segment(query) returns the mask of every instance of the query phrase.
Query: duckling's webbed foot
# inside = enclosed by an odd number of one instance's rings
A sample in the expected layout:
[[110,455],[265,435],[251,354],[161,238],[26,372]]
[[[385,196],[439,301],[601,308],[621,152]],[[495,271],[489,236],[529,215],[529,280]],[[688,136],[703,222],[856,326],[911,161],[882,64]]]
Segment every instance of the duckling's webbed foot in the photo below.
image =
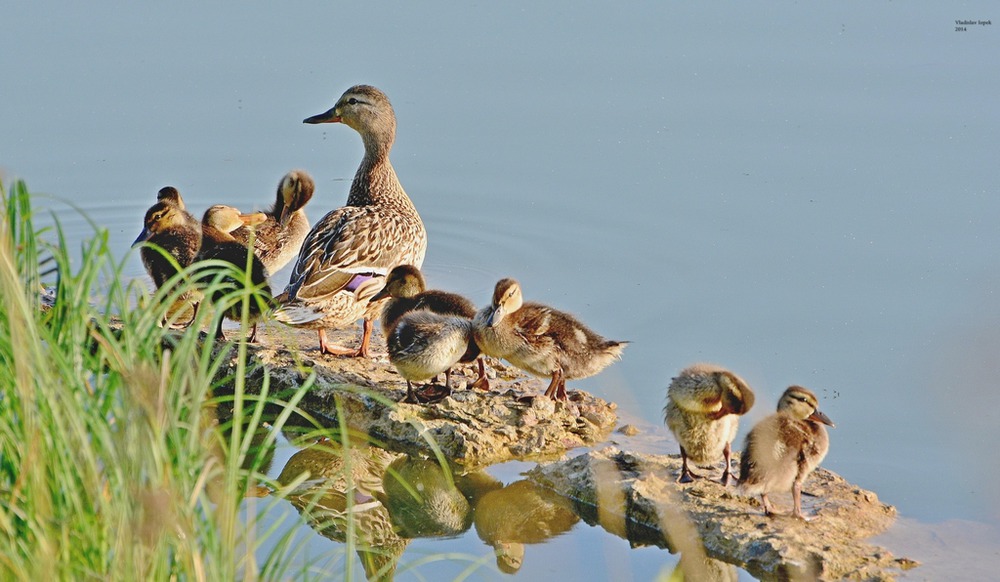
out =
[[439,402],[451,395],[451,389],[446,386],[441,386],[433,385],[426,385],[419,389],[414,391],[414,397],[418,403],[425,404],[430,404]]
[[410,381],[407,381],[407,393],[402,401],[403,403],[416,404],[418,403],[418,399]]
[[677,481],[679,483],[690,483],[697,479],[703,478],[701,476],[694,473],[688,468],[687,455],[683,445],[680,448],[682,459],[682,468],[681,473]]
[[490,387],[488,378],[486,376],[484,358],[481,356],[476,359],[478,370],[478,377],[471,385],[472,388],[489,391]]

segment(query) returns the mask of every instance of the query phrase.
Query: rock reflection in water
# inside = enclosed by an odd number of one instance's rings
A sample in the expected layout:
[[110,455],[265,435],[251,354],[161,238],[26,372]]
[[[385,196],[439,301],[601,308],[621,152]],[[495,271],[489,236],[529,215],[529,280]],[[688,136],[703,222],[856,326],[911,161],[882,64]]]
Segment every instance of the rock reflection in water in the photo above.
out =
[[516,573],[523,563],[526,544],[540,544],[551,538],[569,531],[580,519],[567,499],[548,489],[541,487],[530,481],[523,480],[484,494],[475,506],[474,519],[476,530],[480,538],[495,549],[498,569],[507,573]]

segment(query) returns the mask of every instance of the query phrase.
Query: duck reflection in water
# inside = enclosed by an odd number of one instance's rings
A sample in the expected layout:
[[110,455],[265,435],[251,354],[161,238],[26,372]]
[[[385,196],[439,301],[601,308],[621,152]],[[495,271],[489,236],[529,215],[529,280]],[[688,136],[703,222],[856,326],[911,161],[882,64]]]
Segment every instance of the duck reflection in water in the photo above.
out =
[[483,495],[502,486],[500,482],[481,471],[463,475],[456,475],[447,467],[432,459],[407,457],[396,458],[388,467],[383,478],[383,494],[378,496],[388,510],[397,533],[405,538],[426,537],[455,537],[467,531],[472,525],[473,507]]
[[377,447],[362,445],[345,448],[335,441],[324,439],[319,443],[296,453],[289,459],[277,480],[284,486],[291,486],[305,474],[305,479],[286,497],[308,520],[311,526],[323,536],[341,543],[346,543],[349,533],[353,536],[362,565],[369,580],[392,580],[399,560],[409,541],[395,533],[387,508],[375,498],[382,496],[382,478],[386,468],[396,456]]
[[524,560],[526,544],[538,544],[569,531],[580,519],[567,498],[527,480],[522,480],[493,491],[485,493],[475,506],[474,521],[477,533],[482,540],[493,547],[496,553],[497,567],[503,572],[513,574],[520,569]]

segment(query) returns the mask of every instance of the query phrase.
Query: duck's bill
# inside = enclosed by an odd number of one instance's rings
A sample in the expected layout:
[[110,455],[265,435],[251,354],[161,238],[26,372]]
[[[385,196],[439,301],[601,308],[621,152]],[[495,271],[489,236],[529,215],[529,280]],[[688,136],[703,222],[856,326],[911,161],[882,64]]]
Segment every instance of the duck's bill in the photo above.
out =
[[338,123],[342,121],[342,118],[335,113],[335,108],[331,108],[331,109],[323,113],[309,117],[303,120],[303,123],[310,124],[333,123]]
[[149,229],[144,228],[133,242],[131,246],[133,247],[137,246],[148,239],[150,235]]
[[831,427],[835,427],[835,425],[822,411],[816,410],[813,414],[808,417],[808,420],[816,421],[827,425]]
[[259,213],[244,214],[240,214],[239,217],[242,223],[247,226],[256,226],[266,221],[267,216],[263,213],[257,212]]
[[492,310],[487,318],[486,322],[489,327],[493,327],[500,323],[505,315],[501,306],[497,306],[496,308]]

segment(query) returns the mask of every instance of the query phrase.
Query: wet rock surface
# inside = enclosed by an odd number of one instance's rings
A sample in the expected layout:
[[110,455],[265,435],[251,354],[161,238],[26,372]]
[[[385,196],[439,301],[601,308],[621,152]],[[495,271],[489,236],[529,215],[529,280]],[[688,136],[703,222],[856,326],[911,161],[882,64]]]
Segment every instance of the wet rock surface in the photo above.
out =
[[[765,517],[758,500],[742,496],[732,487],[724,487],[713,479],[721,475],[721,466],[708,478],[684,485],[675,483],[681,467],[680,455],[637,455],[610,447],[565,461],[541,465],[528,473],[530,479],[571,499],[584,520],[628,540],[634,545],[655,545],[682,554],[681,567],[697,579],[712,578],[736,565],[762,580],[812,579],[835,580],[892,580],[904,569],[914,566],[914,561],[895,557],[886,550],[863,541],[886,530],[896,518],[896,509],[879,501],[876,494],[854,486],[832,472],[818,468],[803,485],[803,512],[812,518],[808,523],[788,516]],[[778,511],[790,511],[791,495],[771,495]]]
[[[346,358],[318,354],[316,333],[284,329],[273,323],[261,331],[259,342],[249,348],[256,365],[247,376],[247,392],[260,392],[267,374],[271,394],[298,389],[314,372],[315,382],[299,405],[324,425],[337,428],[341,422],[393,451],[434,456],[436,449],[453,462],[468,469],[511,460],[557,458],[569,449],[596,444],[607,436],[617,423],[616,405],[582,392],[570,391],[568,402],[556,402],[541,395],[548,383],[542,379],[530,377],[493,359],[488,364],[490,391],[467,389],[476,376],[472,365],[452,371],[452,395],[431,404],[402,404],[407,386],[388,361],[380,333],[372,337],[373,358]],[[359,340],[357,329],[330,334],[332,341],[352,346]]]

